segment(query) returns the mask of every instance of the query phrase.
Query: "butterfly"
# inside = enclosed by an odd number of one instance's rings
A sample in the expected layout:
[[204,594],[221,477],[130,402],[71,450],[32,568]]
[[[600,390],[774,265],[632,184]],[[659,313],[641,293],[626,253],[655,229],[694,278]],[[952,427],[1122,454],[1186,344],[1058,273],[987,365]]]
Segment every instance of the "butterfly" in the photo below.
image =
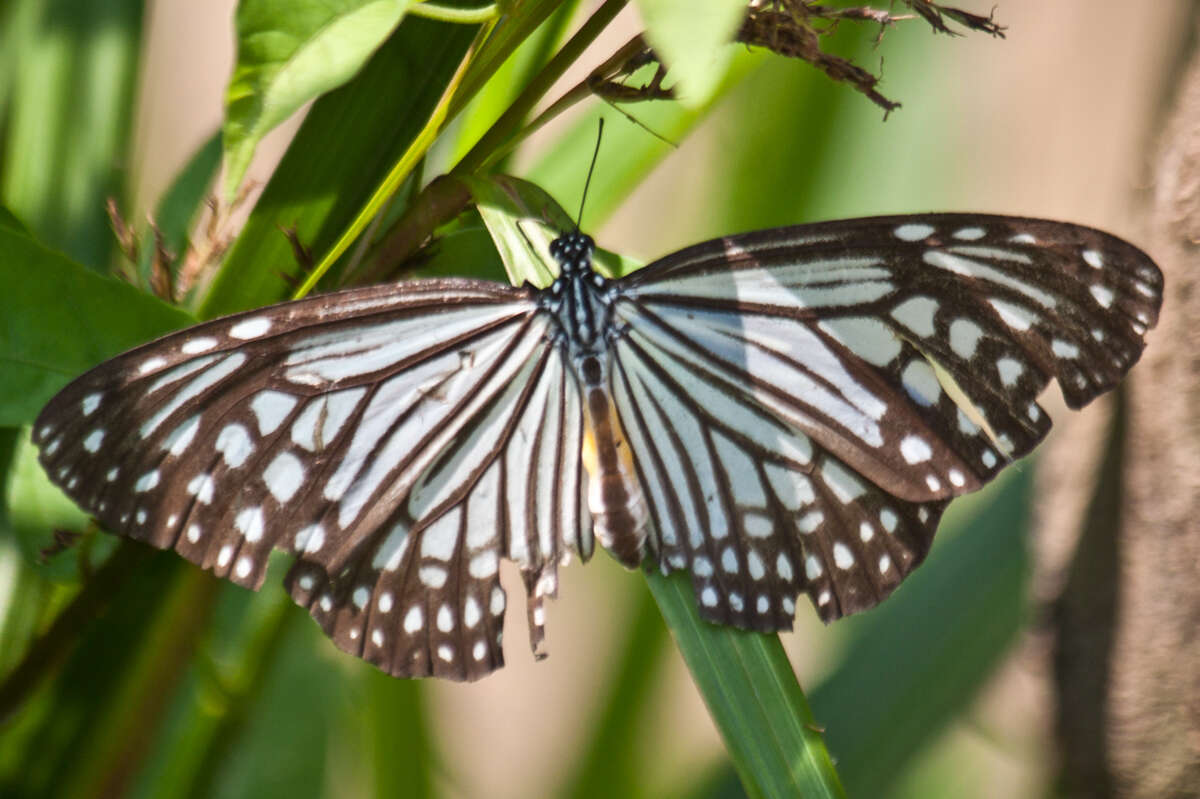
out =
[[1036,398],[1054,377],[1072,409],[1111,389],[1139,358],[1162,301],[1162,273],[1142,251],[1110,234],[1068,223],[980,214],[928,214],[826,222],[735,235],[691,246],[614,281],[593,270],[593,240],[579,231],[562,234],[549,245],[559,276],[545,289],[466,279],[426,279],[340,291],[217,319],[158,339],[99,365],[64,388],[41,412],[33,434],[49,477],[108,529],[180,555],[244,587],[259,588],[273,548],[295,555],[285,587],[341,648],[395,675],[476,679],[502,665],[501,632],[507,598],[498,578],[501,558],[520,567],[534,654],[544,654],[544,601],[557,593],[559,564],[592,557],[596,541],[624,566],[689,571],[702,618],[760,632],[791,629],[801,592],[825,621],[874,607],[927,556],[941,514],[951,498],[978,489],[1045,437],[1051,422]]

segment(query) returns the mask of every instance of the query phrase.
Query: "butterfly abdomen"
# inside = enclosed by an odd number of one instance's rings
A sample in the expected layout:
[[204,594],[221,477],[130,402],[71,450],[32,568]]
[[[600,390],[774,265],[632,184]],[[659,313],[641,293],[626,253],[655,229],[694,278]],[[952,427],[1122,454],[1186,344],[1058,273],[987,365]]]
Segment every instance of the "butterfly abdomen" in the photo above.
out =
[[581,457],[588,476],[588,505],[593,518],[594,533],[604,547],[623,565],[633,569],[641,563],[646,535],[647,511],[641,488],[636,476],[630,450],[609,392],[606,371],[599,356],[589,355],[580,360],[580,370],[585,400],[585,426]]

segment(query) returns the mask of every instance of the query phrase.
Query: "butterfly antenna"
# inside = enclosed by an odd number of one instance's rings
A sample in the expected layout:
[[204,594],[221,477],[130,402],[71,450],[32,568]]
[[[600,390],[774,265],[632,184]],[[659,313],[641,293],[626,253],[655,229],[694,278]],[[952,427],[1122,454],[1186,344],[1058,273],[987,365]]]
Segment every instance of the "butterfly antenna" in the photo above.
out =
[[596,144],[587,175],[576,223],[576,232],[580,230],[582,215],[594,168],[596,164],[604,127],[604,119],[602,116],[599,121]]

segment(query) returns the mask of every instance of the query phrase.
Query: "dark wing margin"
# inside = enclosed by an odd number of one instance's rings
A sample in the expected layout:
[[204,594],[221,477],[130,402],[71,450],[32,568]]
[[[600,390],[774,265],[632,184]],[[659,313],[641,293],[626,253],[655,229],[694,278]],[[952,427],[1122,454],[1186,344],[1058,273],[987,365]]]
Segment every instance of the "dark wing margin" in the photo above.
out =
[[[44,408],[33,429],[42,464],[53,481],[110,529],[161,548],[173,548],[189,560],[241,585],[257,589],[264,578],[268,553],[277,548],[300,556],[289,587],[327,629],[343,606],[363,610],[361,586],[346,579],[364,573],[403,521],[433,529],[440,518],[429,509],[413,511],[432,476],[462,481],[444,491],[448,502],[482,504],[479,483],[485,467],[505,453],[534,462],[543,452],[490,440],[469,451],[452,443],[465,431],[517,430],[533,399],[547,395],[546,387],[514,393],[512,385],[554,372],[546,365],[558,358],[546,318],[530,291],[472,280],[433,280],[351,290],[235,315],[172,334],[104,363],[71,383]],[[499,537],[494,518],[474,556],[497,559],[515,553],[522,570],[543,573],[546,562],[583,541],[577,492],[562,515],[575,526],[544,548],[542,540],[522,551]],[[437,666],[358,652],[395,674],[433,673]],[[476,677],[501,661],[490,643],[484,657],[448,676]],[[445,568],[471,572],[466,548],[452,554]],[[446,464],[458,452],[481,460],[470,469]],[[402,639],[404,616],[395,613],[386,640]],[[473,598],[482,610],[497,607],[490,589]],[[466,624],[468,597],[447,595]],[[327,590],[302,591],[310,580]],[[430,600],[435,628],[440,604]],[[369,604],[378,609],[382,596],[371,595]],[[444,594],[467,584],[448,582]],[[348,650],[348,635],[334,640]],[[572,422],[559,424],[568,436]]]
[[[946,501],[985,484],[1009,462],[1029,452],[1051,428],[1037,397],[1054,377],[1073,408],[1112,388],[1138,359],[1161,306],[1162,274],[1144,252],[1106,233],[1063,223],[973,213],[870,218],[770,230],[705,242],[666,257],[618,282],[615,394],[634,449],[658,533],[662,568],[690,568],[704,617],[757,629],[779,629],[796,591],[807,590],[825,620],[872,606],[924,557]],[[764,558],[786,555],[786,567],[771,575]]]

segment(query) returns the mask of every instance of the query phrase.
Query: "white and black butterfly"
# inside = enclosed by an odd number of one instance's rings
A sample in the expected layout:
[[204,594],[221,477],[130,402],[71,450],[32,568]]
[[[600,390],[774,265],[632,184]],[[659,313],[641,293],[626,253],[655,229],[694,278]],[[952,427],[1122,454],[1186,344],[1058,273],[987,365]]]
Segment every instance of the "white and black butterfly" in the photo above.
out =
[[806,592],[825,621],[877,605],[923,560],[949,499],[978,488],[1044,437],[1051,423],[1035,399],[1054,376],[1072,408],[1113,387],[1138,358],[1161,303],[1162,276],[1152,261],[1132,245],[1096,230],[1069,224],[998,216],[946,214],[863,219],[767,230],[703,243],[672,254],[622,279],[608,280],[591,269],[592,240],[579,232],[562,235],[550,247],[562,273],[547,290],[462,279],[421,280],[338,292],[211,321],[142,346],[88,371],[51,400],[33,433],[49,476],[110,529],[179,554],[239,584],[258,588],[273,547],[296,554],[286,587],[340,647],[396,675],[476,679],[501,665],[501,622],[507,599],[497,577],[501,557],[517,563],[525,579],[534,651],[542,650],[543,600],[557,591],[556,568],[573,553],[589,559],[596,538],[623,564],[689,570],[704,619],[766,632],[791,628],[797,594]]

